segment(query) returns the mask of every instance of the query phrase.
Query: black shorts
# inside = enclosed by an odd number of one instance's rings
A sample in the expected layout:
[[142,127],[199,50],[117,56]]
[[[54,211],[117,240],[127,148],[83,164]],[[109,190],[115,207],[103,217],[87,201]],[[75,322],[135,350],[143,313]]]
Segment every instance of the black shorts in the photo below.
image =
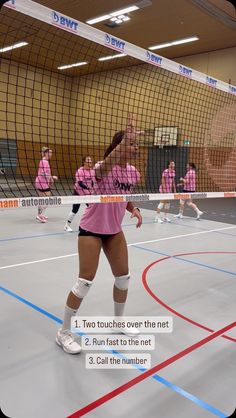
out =
[[183,193],[195,193],[195,191],[191,191],[184,189],[183,188]]
[[51,189],[49,188],[45,189],[37,189],[38,191],[43,192],[51,192]]
[[115,235],[118,235],[116,234],[104,234],[96,233],[82,229],[83,228],[79,227],[79,231],[78,236],[92,236],[97,237],[103,240],[103,239],[107,239]]

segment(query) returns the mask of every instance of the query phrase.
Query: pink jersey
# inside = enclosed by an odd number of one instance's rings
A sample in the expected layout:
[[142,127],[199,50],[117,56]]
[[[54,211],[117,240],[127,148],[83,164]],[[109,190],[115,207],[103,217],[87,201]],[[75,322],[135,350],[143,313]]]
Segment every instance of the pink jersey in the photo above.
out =
[[[121,231],[121,224],[126,210],[127,202],[118,202],[116,203],[112,203],[90,204],[86,209],[81,219],[80,226],[82,229],[101,234],[115,234]],[[125,168],[118,165],[115,165],[109,173],[98,182],[98,192],[101,194],[121,194],[132,193],[134,187],[140,180],[140,174],[133,165],[127,164]]]
[[39,164],[38,173],[37,178],[36,176],[35,185],[36,189],[40,189],[42,190],[50,188],[51,171],[49,163],[49,161],[45,159],[42,159]]
[[[75,183],[74,188],[79,195],[86,195],[91,194],[91,189],[94,189],[96,185],[95,169],[85,169],[84,167],[80,167],[76,172],[75,179]],[[89,189],[84,188],[83,185],[89,188]],[[80,183],[82,182],[83,184]]]
[[161,184],[159,188],[159,191],[162,193],[171,193],[173,190],[175,175],[175,170],[169,169],[168,168],[163,171],[162,176],[163,177],[165,178],[165,187]]
[[191,170],[188,170],[184,178],[185,182],[184,183],[184,190],[189,191],[195,192],[196,188],[196,173],[194,169],[189,169]]

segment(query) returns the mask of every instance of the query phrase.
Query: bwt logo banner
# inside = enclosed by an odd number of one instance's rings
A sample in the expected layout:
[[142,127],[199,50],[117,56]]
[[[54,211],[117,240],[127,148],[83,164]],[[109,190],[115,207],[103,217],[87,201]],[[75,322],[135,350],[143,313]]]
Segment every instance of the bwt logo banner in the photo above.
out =
[[193,73],[192,69],[189,68],[181,65],[179,65],[179,73],[184,76],[191,78],[192,77],[192,73]]
[[125,48],[125,42],[118,39],[107,34],[105,34],[105,45],[109,46],[111,48],[121,52],[124,52]]
[[229,93],[230,93],[235,95],[236,93],[236,87],[229,85]]
[[206,84],[211,85],[209,86],[216,87],[217,85],[217,80],[211,77],[207,76],[206,77]]
[[152,64],[157,66],[161,66],[162,64],[162,57],[159,56],[153,53],[151,53],[148,51],[146,51],[146,58],[147,62],[148,62]]
[[5,5],[7,7],[15,9],[16,7],[16,0],[12,0],[8,1]]
[[70,32],[77,33],[78,29],[78,22],[74,20],[60,14],[54,11],[52,13],[52,21],[53,25],[60,27]]

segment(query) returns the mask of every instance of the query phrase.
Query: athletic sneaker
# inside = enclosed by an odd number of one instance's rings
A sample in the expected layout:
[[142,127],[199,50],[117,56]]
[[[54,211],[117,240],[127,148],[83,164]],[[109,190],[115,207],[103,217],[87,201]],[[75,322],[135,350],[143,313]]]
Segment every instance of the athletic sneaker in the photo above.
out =
[[179,213],[175,215],[174,214],[174,218],[178,218],[182,219],[183,217],[182,213]]
[[154,220],[155,224],[156,222],[159,223],[163,223],[163,221],[158,217],[160,216],[156,216]]
[[43,216],[47,221],[48,219],[48,217],[46,215],[42,214],[41,216]]
[[80,353],[82,348],[81,347],[76,340],[77,338],[77,336],[69,331],[70,330],[65,330],[63,331],[61,327],[58,331],[56,338],[56,343],[60,346],[61,346],[63,350],[67,353],[72,354],[76,354]]
[[121,333],[127,336],[132,337],[138,337],[140,333],[140,332],[137,328],[127,329],[129,328],[124,328],[125,329],[121,330]]
[[67,223],[64,227],[64,231],[69,232],[73,232],[73,230]]
[[111,328],[112,333],[117,334],[123,334],[130,337],[138,337],[140,334],[140,332],[138,328],[130,328],[132,329],[125,327],[124,328],[124,329]]
[[36,216],[36,220],[37,220],[42,223],[46,223],[48,221],[42,216],[44,215],[38,215]]
[[202,211],[198,211],[197,215],[196,220],[199,220],[201,215],[203,215],[203,212]]
[[171,220],[167,217],[165,217],[164,219],[164,223],[165,222],[171,223]]

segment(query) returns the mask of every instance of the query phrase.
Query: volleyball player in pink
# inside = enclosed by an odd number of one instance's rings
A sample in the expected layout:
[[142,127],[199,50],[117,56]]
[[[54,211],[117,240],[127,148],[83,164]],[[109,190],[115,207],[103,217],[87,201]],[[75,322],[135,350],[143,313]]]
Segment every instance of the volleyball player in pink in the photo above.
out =
[[[53,181],[58,179],[57,176],[52,176],[49,161],[51,158],[52,154],[52,150],[47,147],[43,147],[41,153],[42,151],[42,158],[39,163],[38,174],[35,181],[35,186],[39,195],[39,196],[43,197],[52,195],[50,187],[55,182]],[[43,223],[47,222],[47,218],[44,213],[46,208],[47,207],[44,207],[38,206],[38,214],[36,218],[39,222]]]
[[[79,168],[76,172],[75,178],[75,182],[73,195],[87,195],[94,194],[96,189],[96,185],[95,170],[92,168],[93,164],[92,160],[90,156],[85,156],[82,160],[83,166]],[[72,209],[68,216],[67,221],[63,229],[67,232],[72,232],[71,224],[80,207],[80,204],[73,204]]]
[[[176,193],[175,174],[175,162],[171,160],[171,161],[168,162],[167,167],[163,172],[162,175],[162,179],[161,184],[159,188],[160,193],[172,193],[172,192]],[[159,204],[156,210],[157,214],[156,215],[155,222],[161,223],[166,222],[171,222],[167,215],[170,208],[170,202],[165,200],[159,202]],[[161,210],[164,209],[164,219],[162,220],[160,216]]]
[[[184,178],[180,177],[180,183],[183,187],[183,193],[194,193],[196,190],[196,167],[194,163],[191,162],[187,164],[187,172]],[[186,200],[181,199],[180,202],[179,213],[173,217],[177,218],[183,218],[183,214],[185,202],[190,207],[195,210],[195,211],[197,215],[196,219],[199,220],[201,215],[203,214],[203,212],[199,210],[199,209],[196,204],[193,203],[191,198]]]
[[[68,296],[65,308],[63,325],[58,331],[56,339],[57,344],[62,347],[66,353],[75,354],[81,352],[81,347],[75,334],[70,332],[70,325],[71,317],[76,315],[83,299],[87,294],[93,282],[98,266],[100,253],[102,248],[107,258],[111,268],[114,278],[113,298],[114,302],[114,315],[121,317],[124,312],[130,278],[128,263],[128,256],[127,245],[121,225],[126,210],[131,213],[131,218],[136,217],[137,221],[136,227],[140,227],[142,223],[142,217],[138,208],[134,207],[133,203],[129,202],[118,202],[114,203],[109,203],[91,204],[86,208],[81,220],[79,230],[78,248],[80,265],[79,276],[71,291]],[[95,173],[98,184],[99,190],[101,194],[120,194],[131,193],[134,187],[140,180],[140,174],[134,166],[130,165],[129,161],[137,155],[138,149],[138,138],[131,115],[126,130],[115,134],[111,144],[107,149],[104,156],[104,160],[95,165]]]

